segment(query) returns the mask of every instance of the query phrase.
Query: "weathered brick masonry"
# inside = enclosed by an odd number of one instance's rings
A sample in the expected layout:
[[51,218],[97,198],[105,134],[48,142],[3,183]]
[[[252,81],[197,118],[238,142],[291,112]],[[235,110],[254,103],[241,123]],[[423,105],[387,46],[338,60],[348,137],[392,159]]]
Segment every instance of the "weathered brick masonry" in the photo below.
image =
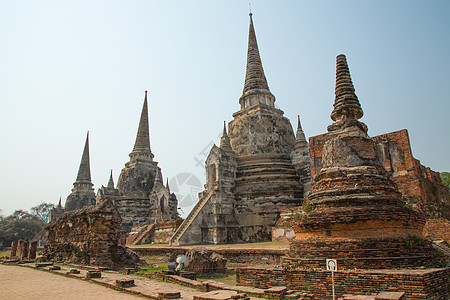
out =
[[433,240],[437,240],[442,239],[446,241],[450,244],[450,221],[446,219],[431,219],[429,220],[428,220],[424,228],[423,232],[425,237],[426,237]]
[[86,206],[65,214],[54,223],[48,224],[48,242],[46,246],[44,255],[49,259],[60,261],[79,263],[89,265],[101,266],[115,269],[124,266],[135,266],[139,260],[136,254],[118,243],[124,233],[120,231],[119,227],[121,222],[121,218],[118,211],[111,201],[107,200],[100,205],[94,206]]
[[[445,269],[409,270],[376,270],[340,271],[334,273],[334,278],[337,298],[348,293],[361,295],[368,294],[377,293],[381,291],[392,291],[405,292],[407,299],[439,299],[446,300],[449,294],[450,286],[450,268]],[[308,292],[314,295],[313,299],[331,299],[332,295],[331,272],[323,270],[292,270],[277,268],[239,268],[237,271],[237,283],[240,285],[253,286],[261,288],[284,285],[291,289],[301,291]],[[322,261],[324,268],[326,261]]]
[[[373,137],[371,139],[375,142],[386,169],[392,176],[392,180],[397,184],[398,188],[407,204],[423,214],[428,218],[444,217],[450,220],[450,198],[448,190],[442,183],[439,173],[431,170],[431,169],[420,164],[420,161],[413,157],[408,131],[405,129]],[[312,163],[311,174],[313,177],[320,172],[322,165],[322,155],[324,140],[327,134],[323,134],[309,138],[310,151],[310,155]]]
[[[391,137],[387,135],[378,139],[369,137],[367,125],[359,121],[363,113],[353,85],[345,56],[339,55],[336,62],[336,81],[334,109],[331,114],[332,124],[327,128],[329,132],[318,139],[311,139],[311,155],[313,162],[314,183],[302,210],[292,215],[289,224],[296,234],[283,263],[285,269],[238,269],[238,284],[277,286],[285,285],[303,292],[313,292],[315,300],[331,297],[330,274],[324,271],[326,259],[337,259],[338,271],[336,275],[336,285],[338,296],[344,293],[360,294],[377,293],[385,290],[407,292],[407,299],[447,299],[450,295],[449,284],[449,268],[435,269],[444,265],[444,258],[432,248],[430,243],[421,237],[425,219],[419,208],[415,210],[405,205],[404,198],[392,178],[416,174],[419,167],[413,163],[406,130]],[[421,193],[418,188],[410,188],[410,192]],[[385,169],[391,165],[391,174]]]

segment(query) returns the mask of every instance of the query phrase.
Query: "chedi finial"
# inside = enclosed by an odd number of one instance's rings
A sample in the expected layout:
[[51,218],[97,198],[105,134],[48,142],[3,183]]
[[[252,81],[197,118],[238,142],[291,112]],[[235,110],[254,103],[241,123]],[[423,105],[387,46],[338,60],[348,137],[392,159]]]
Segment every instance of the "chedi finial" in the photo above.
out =
[[363,112],[359,101],[356,95],[349,69],[345,55],[341,54],[336,57],[336,77],[335,96],[334,109],[331,114],[331,119],[336,122],[348,120],[355,120],[359,119],[363,116]]

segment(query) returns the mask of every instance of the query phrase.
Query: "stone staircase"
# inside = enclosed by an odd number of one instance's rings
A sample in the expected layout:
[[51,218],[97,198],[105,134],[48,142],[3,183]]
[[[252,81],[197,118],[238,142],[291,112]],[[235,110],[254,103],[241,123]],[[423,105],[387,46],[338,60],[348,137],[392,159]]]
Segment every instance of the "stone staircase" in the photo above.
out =
[[170,240],[169,243],[170,246],[180,246],[179,243],[180,238],[181,238],[192,223],[196,218],[206,204],[214,193],[215,192],[214,188],[213,190],[199,199],[199,200],[186,218],[183,222],[178,228]]
[[282,195],[292,198],[298,199],[302,198],[303,190],[299,182],[299,178],[294,168],[292,167],[290,158],[282,155],[253,155],[239,158],[236,175],[235,190],[235,195],[236,199],[263,197],[269,197]]
[[147,225],[145,226],[136,233],[131,235],[127,238],[127,244],[130,245],[137,245],[142,244],[143,240],[153,234],[154,234],[156,228],[155,224],[150,224],[152,225]]
[[450,259],[450,247],[446,245],[444,241],[442,240],[437,240],[432,242],[434,243],[432,244],[434,248],[442,252],[447,258],[448,259]]

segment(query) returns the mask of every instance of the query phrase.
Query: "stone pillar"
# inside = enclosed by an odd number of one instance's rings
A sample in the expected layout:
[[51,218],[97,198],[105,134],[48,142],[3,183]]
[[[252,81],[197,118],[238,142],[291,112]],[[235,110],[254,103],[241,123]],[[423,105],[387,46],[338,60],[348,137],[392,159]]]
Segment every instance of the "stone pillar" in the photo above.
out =
[[34,260],[36,257],[37,246],[38,242],[36,241],[32,242],[31,241],[29,248],[28,257],[30,260]]
[[19,240],[18,243],[18,247],[17,254],[18,258],[22,260],[28,257],[28,250],[29,244],[28,242],[23,240]]
[[11,252],[10,257],[12,258],[16,256],[17,250],[17,242],[12,242],[11,245]]
[[22,254],[22,250],[24,241],[22,240],[18,240],[17,245],[17,251],[16,255],[19,259],[20,258]]

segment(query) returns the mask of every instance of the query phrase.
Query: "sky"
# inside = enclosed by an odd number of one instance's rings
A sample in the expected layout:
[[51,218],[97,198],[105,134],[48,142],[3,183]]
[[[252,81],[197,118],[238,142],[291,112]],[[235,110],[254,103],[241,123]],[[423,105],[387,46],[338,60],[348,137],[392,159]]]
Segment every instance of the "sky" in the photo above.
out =
[[[90,135],[91,172],[95,190],[107,183],[112,168],[115,183],[134,145],[145,90],[148,90],[151,148],[164,176],[178,196],[183,215],[189,212],[205,182],[204,161],[213,143],[219,144],[223,121],[229,122],[239,107],[238,101],[244,85],[249,19],[249,1],[138,1],[12,1],[0,0],[0,208],[5,216],[20,208],[26,210],[44,202],[56,204],[61,196],[63,204],[70,193],[78,171],[87,131]],[[266,1],[252,0],[251,6],[255,28],[264,70],[277,107],[284,111],[296,131],[296,119],[299,114],[307,138],[326,132],[334,99],[335,57],[342,53],[346,55],[357,94],[365,114],[362,120],[369,126],[369,135],[373,136],[406,128],[409,132],[414,157],[435,171],[450,171],[450,142],[447,123],[450,110],[450,2],[402,0],[390,1],[333,0],[325,1]]]

